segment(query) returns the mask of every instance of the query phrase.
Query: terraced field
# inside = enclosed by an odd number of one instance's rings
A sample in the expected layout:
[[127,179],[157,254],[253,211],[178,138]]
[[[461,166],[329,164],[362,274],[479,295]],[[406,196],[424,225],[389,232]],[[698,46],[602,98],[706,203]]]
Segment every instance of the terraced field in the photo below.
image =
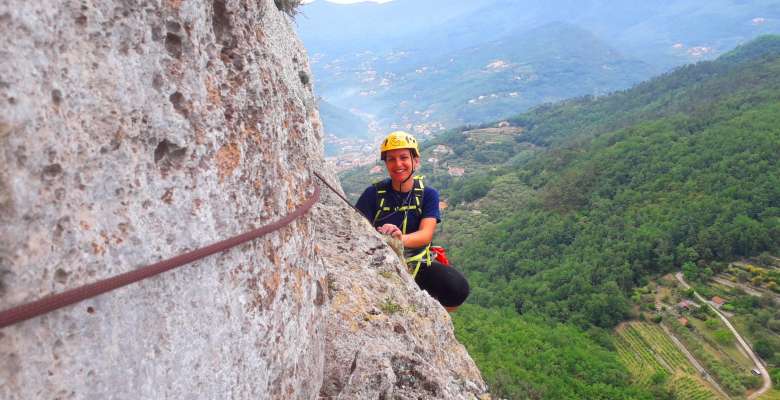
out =
[[663,375],[670,377],[667,381],[667,387],[673,390],[677,399],[693,400],[716,399],[721,397],[698,377],[694,368],[666,334],[658,325],[642,322],[632,321],[618,327],[615,344],[619,357],[629,371],[636,382],[641,385],[650,386],[654,380]]
[[663,373],[665,369],[645,347],[639,347],[625,339],[622,336],[617,339],[615,344],[618,352],[619,358],[627,368],[637,383],[648,386],[652,377],[659,372]]
[[672,378],[668,386],[675,392],[676,398],[690,400],[704,400],[721,398],[710,390],[707,384],[690,374],[682,373],[677,372]]

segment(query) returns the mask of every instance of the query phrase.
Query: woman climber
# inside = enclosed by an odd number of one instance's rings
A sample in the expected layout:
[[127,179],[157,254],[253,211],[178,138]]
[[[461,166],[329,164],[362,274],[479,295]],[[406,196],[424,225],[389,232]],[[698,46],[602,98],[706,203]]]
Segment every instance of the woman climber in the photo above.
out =
[[413,277],[420,288],[424,289],[450,312],[463,303],[469,294],[469,285],[462,273],[450,266],[446,266],[436,260],[431,254],[431,244],[437,224],[440,220],[439,203],[439,194],[435,189],[424,186],[422,176],[413,176],[420,163],[420,155],[417,140],[411,135],[402,131],[391,132],[380,145],[380,154],[390,177],[367,187],[358,200],[356,207],[372,224],[380,232],[401,240],[404,247],[405,260]]

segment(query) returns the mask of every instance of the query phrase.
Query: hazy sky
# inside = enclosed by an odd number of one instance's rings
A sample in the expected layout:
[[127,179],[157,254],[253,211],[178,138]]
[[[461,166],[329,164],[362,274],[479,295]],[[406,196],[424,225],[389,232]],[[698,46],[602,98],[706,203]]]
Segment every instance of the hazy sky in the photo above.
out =
[[[357,3],[362,2],[366,2],[385,3],[393,0],[326,0],[326,1],[334,3],[345,4]],[[309,3],[315,0],[305,0],[304,3]]]

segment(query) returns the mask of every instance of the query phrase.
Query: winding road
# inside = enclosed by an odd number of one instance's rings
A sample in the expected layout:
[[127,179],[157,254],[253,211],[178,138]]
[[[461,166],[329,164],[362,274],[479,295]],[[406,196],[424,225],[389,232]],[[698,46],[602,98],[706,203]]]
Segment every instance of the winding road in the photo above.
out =
[[667,326],[662,324],[661,327],[671,339],[678,348],[694,366],[702,378],[706,380],[726,399],[730,399],[730,397],[706,370],[695,358],[679,340],[669,329]]
[[[763,379],[763,384],[761,388],[746,398],[750,400],[756,399],[770,389],[771,389],[772,385],[771,379],[763,363],[726,317],[713,305],[694,291],[694,296],[704,304],[706,304],[710,306],[731,331],[745,351],[748,354],[755,365],[757,370],[759,370]],[[691,288],[684,280],[682,272],[679,272],[674,275],[687,290]]]

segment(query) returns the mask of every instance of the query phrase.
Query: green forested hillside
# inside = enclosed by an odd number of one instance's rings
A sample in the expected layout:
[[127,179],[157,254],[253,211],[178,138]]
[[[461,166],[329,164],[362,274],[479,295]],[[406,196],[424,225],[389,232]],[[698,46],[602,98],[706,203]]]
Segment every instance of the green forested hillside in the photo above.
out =
[[[443,197],[458,199],[469,193],[487,194],[483,202],[455,205],[446,221],[444,238],[452,245],[452,256],[468,274],[475,287],[472,302],[488,307],[509,306],[522,313],[536,313],[585,326],[611,327],[629,315],[625,293],[649,275],[678,269],[686,260],[700,263],[776,250],[780,239],[780,102],[780,38],[764,38],[725,56],[723,60],[687,67],[628,91],[601,99],[582,99],[552,106],[515,118],[527,130],[516,139],[546,146],[532,157],[518,161],[472,169],[472,175],[456,180],[431,176],[432,185],[442,187]],[[492,182],[514,181],[509,201],[491,200]],[[478,158],[469,149],[446,160],[456,165],[463,158]],[[458,148],[457,131],[442,139]]]
[[[473,169],[473,176],[446,184],[444,194],[457,199],[469,188],[482,185],[485,197],[453,207],[446,218],[444,235],[455,263],[466,272],[474,288],[471,302],[486,307],[510,307],[520,314],[541,315],[549,321],[568,322],[593,333],[593,326],[608,328],[633,315],[626,293],[649,277],[674,270],[689,261],[704,269],[712,261],[779,250],[780,236],[780,50],[778,38],[765,38],[713,62],[687,67],[631,90],[601,99],[583,99],[547,107],[514,119],[527,129],[519,138],[546,147],[535,156],[515,164]],[[506,386],[507,377],[488,371],[509,369],[512,363],[489,355],[527,346],[523,340],[488,352],[481,348],[481,340],[461,333],[462,340],[482,363],[491,383]],[[519,399],[539,391],[541,398],[557,398],[543,380],[527,375],[535,368],[521,369],[505,392]],[[577,373],[566,373],[563,385],[581,398],[596,398],[584,390]],[[459,333],[470,324],[466,314],[454,316]],[[613,388],[600,388],[602,398],[633,397],[627,390],[621,397],[605,394]],[[582,341],[585,335],[569,330],[570,339]],[[661,388],[655,388],[654,398],[668,396]],[[571,360],[573,355],[561,354],[562,359]]]
[[[714,62],[703,62],[682,67],[630,89],[601,98],[585,97],[539,107],[514,118],[512,123],[528,128],[522,140],[542,145],[557,144],[570,147],[575,143],[560,143],[585,138],[663,117],[684,114],[695,120],[714,122],[737,111],[750,108],[755,104],[778,98],[780,87],[776,58],[780,50],[779,36],[763,36],[722,56]],[[710,114],[717,108],[726,115]]]
[[[447,245],[452,263],[465,272],[472,284],[471,306],[452,315],[457,333],[499,395],[514,398],[673,398],[659,386],[620,386],[625,369],[616,362],[608,332],[620,322],[636,315],[628,297],[632,289],[663,273],[679,270],[682,264],[705,270],[710,263],[780,249],[780,37],[764,37],[710,62],[687,66],[626,91],[599,98],[582,98],[541,107],[510,120],[523,132],[498,138],[467,127],[450,131],[423,146],[423,160],[436,156],[436,168],[429,161],[423,169],[429,185],[438,188],[449,203],[437,240]],[[356,182],[366,174],[357,170],[345,175],[344,183]],[[446,172],[455,166],[466,170],[464,177],[454,177]],[[451,154],[431,152],[441,144],[452,150]],[[363,189],[346,186],[347,193]],[[557,372],[555,380],[544,377]]]
[[[507,206],[496,220],[482,224],[478,233],[462,241],[458,240],[459,230],[450,223],[446,232],[458,245],[452,249],[453,256],[471,275],[476,287],[486,289],[475,293],[473,301],[486,306],[513,305],[521,312],[540,312],[558,319],[609,327],[624,319],[628,310],[622,295],[649,274],[672,271],[687,261],[704,262],[771,250],[780,240],[780,173],[776,159],[780,151],[780,102],[761,105],[690,133],[692,118],[681,115],[638,124],[626,129],[601,136],[579,154],[572,148],[571,159],[562,161],[553,155],[546,155],[517,174],[522,185],[536,191],[525,207],[515,211]],[[461,223],[472,224],[467,216]],[[565,163],[556,168],[554,162]]]
[[501,398],[522,399],[619,399],[623,398],[648,399],[662,398],[665,394],[661,388],[635,388],[631,386],[629,375],[617,360],[617,355],[591,339],[574,327],[566,324],[549,325],[543,321],[519,317],[514,311],[491,309],[468,304],[461,307],[456,314],[457,335],[460,341],[465,343],[486,380],[490,383],[493,394]]
[[416,110],[430,110],[433,119],[443,121],[446,126],[487,121],[508,116],[546,101],[558,100],[585,93],[604,93],[629,86],[659,71],[646,63],[626,57],[590,32],[572,24],[554,22],[525,31],[521,31],[495,41],[449,53],[426,64],[430,71],[420,72],[419,67],[400,72],[391,86],[377,89],[385,104],[378,114],[384,118],[395,115],[396,120],[406,120]]

